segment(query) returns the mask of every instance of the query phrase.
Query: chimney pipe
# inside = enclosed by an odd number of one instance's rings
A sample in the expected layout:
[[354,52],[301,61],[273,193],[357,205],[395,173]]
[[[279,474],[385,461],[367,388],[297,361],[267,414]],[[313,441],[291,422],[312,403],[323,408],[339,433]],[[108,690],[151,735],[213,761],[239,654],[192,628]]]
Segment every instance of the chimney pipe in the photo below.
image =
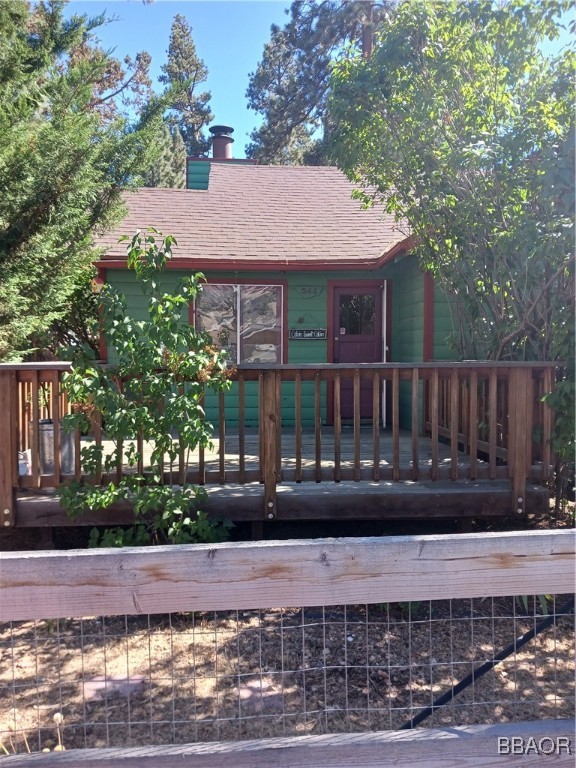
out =
[[230,134],[233,133],[233,127],[222,125],[216,125],[209,128],[209,130],[212,135],[212,155],[213,159],[222,160],[227,160],[232,159],[232,144],[234,141]]

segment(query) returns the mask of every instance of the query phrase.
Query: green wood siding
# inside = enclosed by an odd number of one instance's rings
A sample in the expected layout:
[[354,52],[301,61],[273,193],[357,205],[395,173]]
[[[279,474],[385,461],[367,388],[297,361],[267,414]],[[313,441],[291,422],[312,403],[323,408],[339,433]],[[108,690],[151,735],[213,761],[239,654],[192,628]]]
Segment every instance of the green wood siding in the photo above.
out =
[[393,326],[391,360],[399,362],[414,362],[422,360],[423,350],[423,318],[424,296],[424,279],[423,274],[419,269],[415,258],[410,256],[400,260],[394,265],[392,302],[393,308]]
[[451,351],[448,342],[449,337],[453,334],[453,329],[449,306],[444,293],[436,284],[434,294],[434,326],[433,349],[433,360],[449,360],[454,358],[454,354]]
[[[284,299],[286,305],[287,329],[328,328],[328,284],[330,280],[355,281],[380,279],[392,281],[390,322],[392,327],[389,360],[393,362],[418,362],[422,360],[423,338],[424,280],[414,257],[402,257],[382,271],[311,272],[214,272],[206,271],[207,278],[213,282],[223,279],[244,282],[252,280],[286,284]],[[146,319],[146,297],[141,294],[132,272],[125,270],[108,270],[107,280],[125,295],[129,311],[135,319]],[[291,363],[318,363],[327,361],[330,339],[324,340],[288,340],[284,358]],[[440,290],[435,291],[434,358],[450,359],[445,337],[451,326],[447,303]],[[257,383],[247,382],[245,389],[245,418],[247,426],[256,426],[258,422]],[[306,426],[312,426],[314,417],[314,391],[312,383],[303,383],[302,419]],[[286,424],[294,424],[294,408],[293,385],[284,385],[282,392],[282,417]],[[238,424],[237,384],[233,384],[230,392],[225,395],[227,423],[232,427]],[[403,382],[400,393],[400,416],[402,425],[409,425],[411,417],[411,387]],[[179,270],[167,270],[162,279],[166,291],[173,291],[179,278],[187,273]],[[217,426],[217,396],[209,395],[206,400],[207,418]],[[326,385],[322,385],[324,404],[327,394]],[[109,360],[114,361],[113,351],[109,350]],[[324,407],[323,418],[327,415]]]
[[[290,273],[287,294],[287,321],[288,329],[297,329],[301,330],[327,328],[327,315],[328,279],[327,273],[308,272],[310,273]],[[288,340],[288,363],[315,363],[326,362],[328,358],[328,340]]]
[[[392,301],[392,344],[390,360],[396,362],[421,362],[423,358],[424,291],[424,276],[419,268],[415,257],[409,256],[399,260],[394,266]],[[402,381],[399,395],[400,425],[408,427],[411,423],[411,384]],[[419,400],[422,396],[422,387],[420,387]]]

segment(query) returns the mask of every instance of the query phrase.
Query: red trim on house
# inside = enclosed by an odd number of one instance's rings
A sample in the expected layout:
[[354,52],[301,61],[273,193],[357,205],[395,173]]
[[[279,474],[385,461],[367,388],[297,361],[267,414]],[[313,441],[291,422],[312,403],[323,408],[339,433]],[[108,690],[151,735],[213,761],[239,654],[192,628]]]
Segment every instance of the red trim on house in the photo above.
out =
[[434,356],[434,290],[435,284],[431,273],[427,271],[423,275],[424,282],[423,331],[423,361],[426,362],[432,361]]
[[[98,347],[100,360],[107,363],[107,348],[103,333],[103,311],[101,303],[98,309],[98,322],[99,326],[98,339]],[[106,274],[107,270],[98,264],[97,269],[97,277],[106,283]]]
[[[340,270],[356,270],[369,271],[383,267],[393,259],[411,248],[415,240],[410,237],[398,243],[376,260],[368,261],[321,261],[317,259],[303,260],[283,260],[257,259],[253,260],[227,259],[217,259],[213,260],[197,258],[185,258],[173,257],[167,264],[167,269],[183,269],[223,271],[235,270],[248,271],[287,271],[285,272]],[[113,269],[126,269],[126,259],[104,258],[94,263]]]
[[385,346],[387,347],[386,354],[386,362],[391,362],[392,340],[392,321],[393,317],[392,310],[392,299],[393,295],[392,288],[392,280],[386,279],[386,331]]
[[[245,278],[241,277],[235,278],[220,278],[216,276],[206,279],[206,284],[239,284],[258,285],[281,286],[282,290],[282,363],[288,363],[288,342],[287,311],[288,281],[281,279],[271,281],[258,278]],[[189,306],[189,323],[194,326],[195,324],[195,314],[192,302]]]

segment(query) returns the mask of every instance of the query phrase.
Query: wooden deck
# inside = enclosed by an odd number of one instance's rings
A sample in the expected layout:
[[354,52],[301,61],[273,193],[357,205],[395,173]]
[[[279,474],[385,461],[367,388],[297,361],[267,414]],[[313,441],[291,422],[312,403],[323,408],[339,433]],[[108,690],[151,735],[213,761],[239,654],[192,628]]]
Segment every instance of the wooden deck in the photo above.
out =
[[[430,481],[433,459],[432,440],[426,436],[418,438],[418,482],[412,479],[412,434],[405,429],[399,433],[400,479],[393,482],[393,436],[390,430],[379,430],[380,459],[378,469],[381,480],[374,482],[373,431],[370,426],[360,429],[360,454],[356,456],[353,428],[343,428],[340,444],[340,481],[334,481],[335,457],[334,427],[324,427],[321,432],[320,481],[318,477],[315,434],[309,431],[302,431],[300,481],[296,482],[295,433],[285,430],[282,435],[280,469],[275,520],[332,520],[457,519],[465,521],[510,515],[511,486],[506,465],[496,467],[496,479],[489,479],[490,469],[488,460],[477,459],[477,479],[449,479],[454,470],[450,444],[438,443],[438,480]],[[261,481],[259,433],[255,430],[246,430],[242,462],[239,433],[228,433],[223,441],[217,438],[203,456],[197,450],[189,456],[188,470],[190,479],[198,481],[201,460],[207,497],[201,507],[213,517],[224,517],[234,521],[261,521],[265,487]],[[77,521],[71,521],[61,509],[55,493],[21,492],[16,499],[16,527],[33,527],[105,524],[109,519],[109,512],[89,514]],[[526,487],[526,503],[519,510],[545,511],[549,493],[540,485],[528,483]],[[459,450],[456,463],[458,476],[467,478],[471,466],[471,456]],[[131,523],[131,508],[116,507],[115,517],[116,523]],[[152,445],[144,444],[144,463],[148,466]],[[244,483],[238,482],[242,463]],[[170,466],[166,463],[165,472],[170,480]],[[94,441],[84,438],[82,444],[87,445]],[[171,470],[177,475],[178,467],[175,463]],[[361,480],[352,479],[357,470]]]
[[[239,383],[233,410],[238,416],[236,424],[227,424],[226,397],[220,396],[212,449],[196,451],[171,467],[166,461],[162,466],[164,483],[179,484],[184,480],[206,487],[208,498],[202,507],[212,515],[253,522],[280,519],[370,519],[440,517],[467,519],[504,515],[521,516],[545,507],[554,459],[551,448],[553,413],[541,400],[554,384],[554,363],[441,363],[405,364],[240,367],[235,375]],[[59,416],[71,409],[59,387],[66,363],[48,364],[0,365],[0,431],[6,438],[0,446],[0,512],[3,526],[50,526],[70,523],[59,505],[56,489],[69,478],[83,479],[81,450],[88,440],[78,432],[68,437],[54,429],[52,464],[42,465],[39,430],[30,428],[45,416],[38,402],[38,390],[47,390]],[[83,517],[72,524],[119,524],[133,519],[129,503]],[[258,428],[245,426],[244,382],[258,382]],[[340,414],[340,385],[347,378],[353,381],[354,420],[346,424]],[[368,424],[360,420],[360,381],[373,385],[373,418]],[[141,471],[145,469],[152,449],[142,443]],[[104,432],[98,429],[93,440],[105,449],[109,445]],[[89,482],[105,483],[114,478],[100,475]],[[382,429],[382,410],[386,407],[388,428]],[[285,404],[289,398],[294,411],[287,414]],[[388,402],[381,398],[385,383]],[[302,382],[313,382],[313,391]],[[131,471],[124,465],[118,472]]]

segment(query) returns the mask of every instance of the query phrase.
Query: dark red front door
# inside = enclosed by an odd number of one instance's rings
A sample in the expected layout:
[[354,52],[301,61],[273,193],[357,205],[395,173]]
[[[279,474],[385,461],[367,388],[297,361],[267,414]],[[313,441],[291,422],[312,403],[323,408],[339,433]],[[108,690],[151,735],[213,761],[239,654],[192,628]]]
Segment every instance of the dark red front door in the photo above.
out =
[[[383,361],[383,313],[382,308],[383,286],[377,285],[366,287],[352,285],[333,288],[333,362],[338,363],[370,363]],[[353,419],[353,380],[344,378],[341,385],[341,411],[343,419]],[[361,380],[360,397],[360,418],[372,418],[372,382],[371,377]]]

